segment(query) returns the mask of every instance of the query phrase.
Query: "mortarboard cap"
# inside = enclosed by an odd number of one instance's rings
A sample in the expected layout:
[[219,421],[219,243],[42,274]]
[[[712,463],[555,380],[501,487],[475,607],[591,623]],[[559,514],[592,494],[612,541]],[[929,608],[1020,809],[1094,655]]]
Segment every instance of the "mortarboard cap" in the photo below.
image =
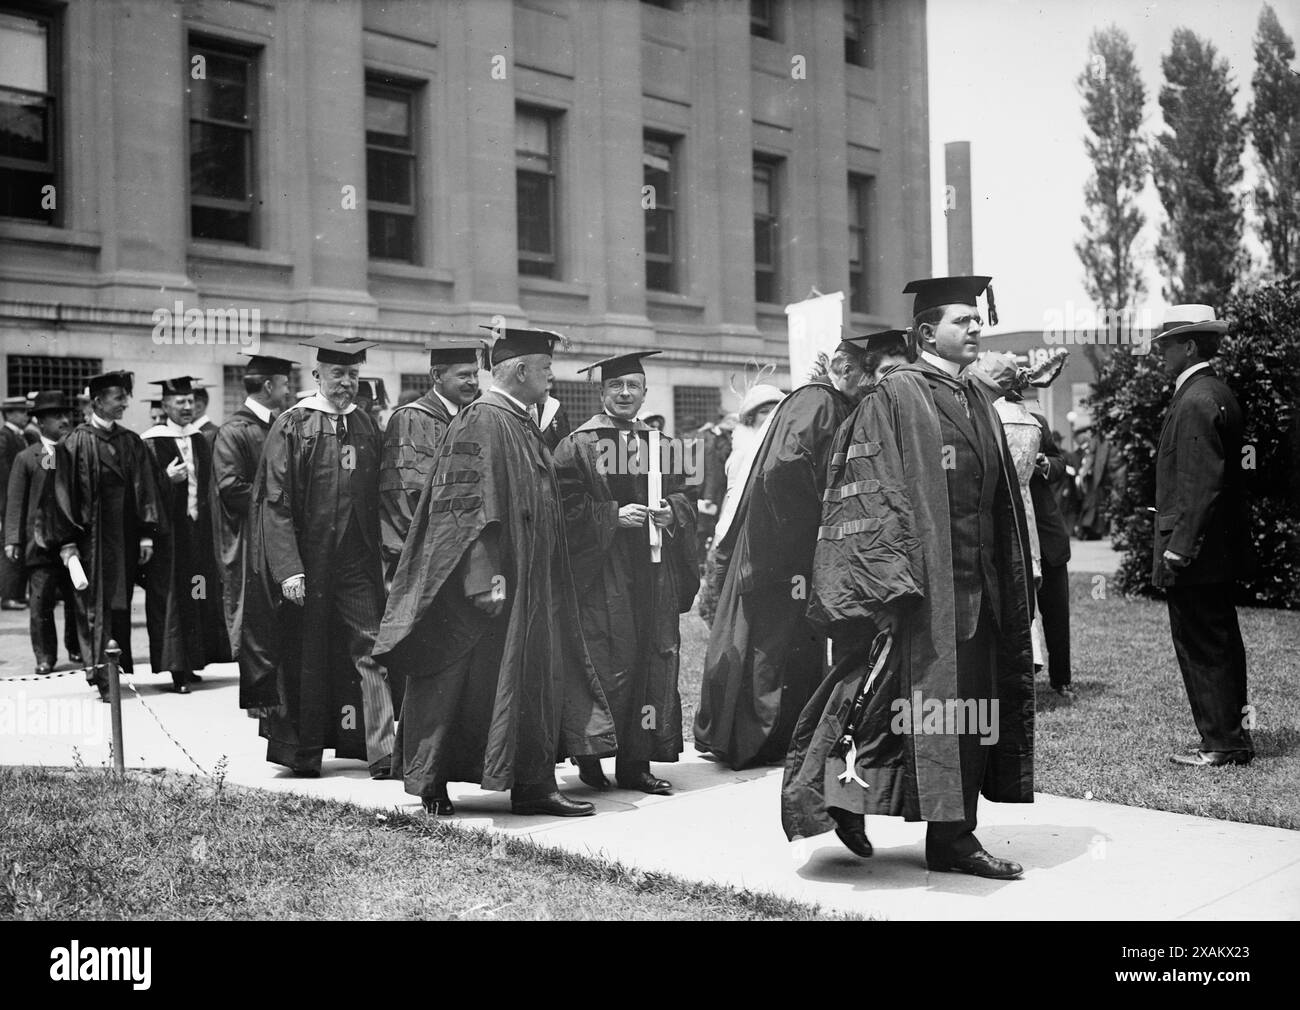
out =
[[537,329],[508,328],[500,329],[482,323],[480,327],[501,334],[491,347],[490,360],[492,365],[520,356],[534,354],[553,354],[554,343],[565,339],[562,335],[553,331]]
[[847,347],[862,353],[888,353],[892,351],[903,353],[902,349],[906,348],[907,331],[900,329],[892,329],[869,334],[843,338],[837,351]]
[[996,327],[998,320],[990,276],[960,276],[922,279],[911,281],[903,290],[903,294],[914,294],[913,317],[931,308],[954,304],[977,305],[977,297],[987,289],[989,325]]
[[129,371],[112,371],[103,374],[91,377],[87,388],[89,394],[92,398],[107,388],[121,387],[129,394],[133,392],[134,373]]
[[178,395],[185,395],[193,393],[195,389],[194,383],[197,382],[197,377],[189,376],[180,376],[173,378],[158,380],[151,380],[150,384],[161,386],[161,393],[163,397]]
[[251,355],[246,367],[246,374],[255,375],[282,375],[289,376],[292,372],[292,368],[297,362],[272,356],[260,355]]
[[333,333],[326,333],[299,342],[303,345],[315,349],[317,353],[316,361],[323,364],[359,364],[366,361],[366,351],[378,344],[374,342],[366,341],[364,338]]
[[429,348],[430,366],[480,363],[480,354],[487,345],[484,341],[444,342]]
[[632,374],[644,374],[645,370],[641,359],[662,353],[660,351],[652,350],[618,355],[605,358],[578,370],[589,374],[596,380],[595,371],[600,368],[599,382]]

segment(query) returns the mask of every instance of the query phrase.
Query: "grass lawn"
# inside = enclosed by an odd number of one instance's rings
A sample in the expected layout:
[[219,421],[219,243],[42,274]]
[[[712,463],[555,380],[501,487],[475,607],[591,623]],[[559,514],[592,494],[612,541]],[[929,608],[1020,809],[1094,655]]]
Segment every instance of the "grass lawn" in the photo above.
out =
[[[1074,705],[1063,705],[1048,685],[1046,672],[1039,675],[1035,787],[1039,791],[1189,814],[1296,829],[1300,827],[1300,665],[1300,612],[1241,608],[1239,615],[1248,658],[1249,698],[1257,713],[1253,734],[1257,755],[1251,766],[1214,769],[1179,768],[1167,762],[1170,752],[1195,748],[1198,739],[1170,637],[1167,609],[1163,601],[1130,600],[1115,596],[1093,599],[1095,575],[1071,575],[1071,623],[1073,682],[1079,697]],[[697,614],[683,615],[681,686],[688,749],[709,632]]]
[[688,882],[430,820],[289,795],[239,789],[176,774],[132,773],[120,784],[99,770],[0,769],[0,919],[554,919],[796,919],[843,918],[775,896]]

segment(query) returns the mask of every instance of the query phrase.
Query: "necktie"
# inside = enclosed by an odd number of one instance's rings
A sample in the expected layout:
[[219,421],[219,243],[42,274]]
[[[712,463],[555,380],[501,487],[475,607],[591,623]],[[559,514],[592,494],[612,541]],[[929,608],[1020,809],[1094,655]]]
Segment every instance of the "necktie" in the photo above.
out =
[[953,387],[953,393],[954,397],[965,413],[968,419],[972,418],[968,400],[965,391],[959,387]]
[[634,431],[624,431],[624,435],[627,451],[627,456],[630,472],[636,473],[640,472],[637,468],[639,464],[639,439]]
[[338,414],[335,420],[335,426],[336,434],[341,444],[346,444],[348,440],[348,433],[346,419],[346,415]]

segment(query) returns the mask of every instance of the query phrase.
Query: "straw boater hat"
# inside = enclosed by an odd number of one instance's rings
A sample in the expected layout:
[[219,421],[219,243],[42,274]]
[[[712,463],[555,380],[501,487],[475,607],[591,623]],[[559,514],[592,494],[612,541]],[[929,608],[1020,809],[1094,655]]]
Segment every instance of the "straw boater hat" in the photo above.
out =
[[1199,332],[1220,335],[1225,334],[1228,328],[1227,322],[1216,318],[1213,306],[1199,304],[1186,304],[1167,307],[1161,328],[1153,336],[1153,340]]

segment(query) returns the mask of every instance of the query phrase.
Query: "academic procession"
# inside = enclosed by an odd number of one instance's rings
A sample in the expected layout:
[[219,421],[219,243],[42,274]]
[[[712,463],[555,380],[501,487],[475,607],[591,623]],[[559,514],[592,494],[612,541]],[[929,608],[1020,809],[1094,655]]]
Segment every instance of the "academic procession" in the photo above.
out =
[[[399,779],[432,817],[455,817],[457,784],[508,792],[515,815],[592,816],[589,792],[673,793],[672,767],[686,747],[680,681],[681,617],[709,598],[709,639],[691,739],[721,767],[785,766],[779,823],[791,840],[832,831],[854,856],[872,858],[868,817],[925,821],[927,869],[1014,880],[1022,866],[985,850],[976,835],[980,802],[1034,801],[1034,674],[1050,664],[1056,693],[1069,703],[1068,607],[1045,576],[1052,540],[1068,539],[1048,482],[1063,466],[1044,419],[1025,407],[1024,392],[1048,386],[1065,365],[1065,350],[1033,369],[980,346],[985,314],[997,321],[989,276],[912,280],[913,316],[906,327],[841,338],[816,355],[809,380],[789,392],[754,381],[733,424],[721,503],[708,501],[707,431],[676,438],[643,418],[650,349],[601,358],[585,366],[601,409],[573,420],[552,394],[559,332],[485,324],[483,338],[429,345],[429,391],[384,415],[362,406],[360,374],[373,341],[329,330],[300,343],[316,390],[291,395],[292,359],[246,354],[243,405],[219,427],[195,413],[196,376],[156,378],[164,420],[137,435],[119,421],[137,386],[130,371],[93,376],[78,407],[57,391],[35,393],[30,406],[40,440],[18,454],[7,485],[6,559],[26,576],[36,675],[49,675],[59,655],[55,605],[63,600],[65,650],[105,701],[107,645],[118,642],[122,672],[133,673],[129,612],[134,589],[144,588],[150,667],[182,695],[200,688],[208,664],[238,662],[238,705],[257,721],[268,761],[299,777],[319,777],[324,755],[363,762],[373,779]],[[1211,366],[1226,325],[1209,306],[1174,306],[1150,351],[1178,386],[1161,446],[1153,572],[1169,592],[1170,627],[1200,745],[1169,760],[1198,768],[1250,762],[1255,749],[1239,714],[1248,701],[1244,646],[1222,575],[1236,556],[1241,490],[1224,461],[1240,451],[1240,411]],[[579,789],[560,790],[556,766],[577,766]],[[711,534],[699,534],[705,510],[717,513]]]

